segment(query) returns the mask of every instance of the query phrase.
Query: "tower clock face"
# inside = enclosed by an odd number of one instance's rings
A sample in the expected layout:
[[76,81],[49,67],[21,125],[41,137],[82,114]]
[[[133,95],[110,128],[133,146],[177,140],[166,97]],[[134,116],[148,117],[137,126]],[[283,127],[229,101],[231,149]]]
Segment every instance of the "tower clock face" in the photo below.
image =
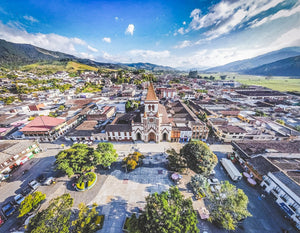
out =
[[151,118],[149,120],[149,122],[153,123],[151,122],[155,121]]

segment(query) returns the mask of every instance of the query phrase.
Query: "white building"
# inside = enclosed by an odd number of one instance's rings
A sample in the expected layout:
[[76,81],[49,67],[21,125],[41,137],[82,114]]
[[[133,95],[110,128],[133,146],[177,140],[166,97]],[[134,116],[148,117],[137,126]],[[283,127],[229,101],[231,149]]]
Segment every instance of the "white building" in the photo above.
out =
[[260,184],[266,192],[270,194],[275,197],[277,203],[281,208],[295,223],[297,228],[300,230],[300,186],[286,175],[280,171],[278,172],[272,172],[274,173],[268,172],[269,173],[263,177],[263,182]]

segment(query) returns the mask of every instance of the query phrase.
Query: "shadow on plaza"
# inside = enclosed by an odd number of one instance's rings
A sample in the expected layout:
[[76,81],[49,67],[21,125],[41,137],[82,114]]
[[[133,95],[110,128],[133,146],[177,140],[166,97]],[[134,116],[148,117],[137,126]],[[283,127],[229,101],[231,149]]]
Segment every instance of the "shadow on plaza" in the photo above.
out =
[[113,163],[110,169],[104,169],[99,165],[95,171],[95,172],[101,175],[107,175],[113,176],[121,181],[125,184],[127,181],[131,181],[142,184],[156,185],[157,183],[161,183],[165,185],[176,185],[171,181],[170,176],[171,172],[167,170],[166,162],[154,159],[146,158],[141,166],[137,167],[134,171],[126,171],[126,169],[123,165],[121,161]]
[[128,202],[120,196],[116,196],[109,200],[108,200],[107,204],[97,206],[97,211],[101,214],[105,215],[104,225],[103,226],[102,230],[99,231],[101,232],[112,232],[111,229],[113,229],[117,232],[122,232],[122,229],[125,219],[138,210],[135,206],[128,206]]

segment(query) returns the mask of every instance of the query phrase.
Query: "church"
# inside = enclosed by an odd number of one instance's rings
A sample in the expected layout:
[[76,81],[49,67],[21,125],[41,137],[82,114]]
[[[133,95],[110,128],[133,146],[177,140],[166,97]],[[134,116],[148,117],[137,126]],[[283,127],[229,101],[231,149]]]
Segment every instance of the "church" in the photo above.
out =
[[107,137],[109,141],[139,141],[150,142],[171,141],[171,137],[172,125],[167,113],[166,109],[163,105],[159,103],[159,100],[156,94],[152,82],[148,89],[147,95],[143,106],[136,110],[135,111],[123,114],[118,114],[112,123],[106,127],[106,131]]

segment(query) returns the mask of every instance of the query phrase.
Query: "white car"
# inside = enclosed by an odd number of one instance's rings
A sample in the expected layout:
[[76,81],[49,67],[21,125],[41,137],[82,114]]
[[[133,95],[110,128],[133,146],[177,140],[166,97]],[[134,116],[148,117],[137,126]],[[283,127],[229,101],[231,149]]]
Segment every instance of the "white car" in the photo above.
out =
[[55,183],[55,179],[53,177],[49,177],[44,181],[43,185],[47,185],[48,186],[54,183]]
[[19,205],[20,205],[25,198],[22,194],[17,194],[19,195],[14,196],[14,202]]
[[36,190],[41,184],[35,180],[33,180],[29,182],[28,185],[34,190]]

